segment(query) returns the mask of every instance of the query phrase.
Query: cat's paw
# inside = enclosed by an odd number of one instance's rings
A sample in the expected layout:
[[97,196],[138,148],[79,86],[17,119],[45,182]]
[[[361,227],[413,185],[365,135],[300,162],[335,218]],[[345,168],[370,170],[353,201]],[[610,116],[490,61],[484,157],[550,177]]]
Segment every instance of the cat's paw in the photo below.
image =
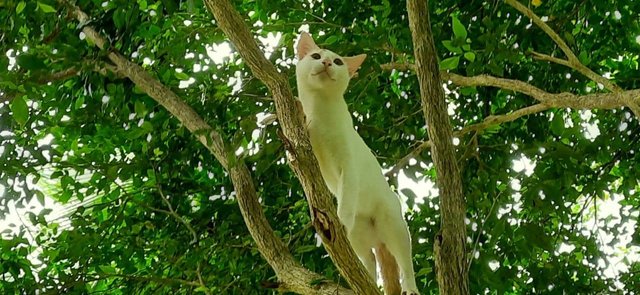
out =
[[420,295],[420,293],[416,290],[403,290],[402,293],[402,295]]

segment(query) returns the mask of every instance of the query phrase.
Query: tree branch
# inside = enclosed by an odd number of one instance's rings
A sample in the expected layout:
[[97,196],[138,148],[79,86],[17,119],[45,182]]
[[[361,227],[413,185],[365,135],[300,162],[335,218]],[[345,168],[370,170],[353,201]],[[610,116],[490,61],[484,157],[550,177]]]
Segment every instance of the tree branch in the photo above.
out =
[[[338,219],[333,200],[321,176],[318,164],[312,152],[308,136],[303,127],[303,121],[285,75],[277,71],[274,65],[265,58],[243,18],[235,9],[229,0],[204,0],[205,5],[214,16],[218,26],[229,38],[254,75],[266,85],[272,94],[278,117],[282,127],[282,138],[289,153],[289,163],[300,181],[305,192],[309,204],[312,221],[316,230],[322,238],[325,248],[341,274],[357,294],[379,294],[379,290],[364,268],[352,249],[346,235],[344,228]],[[276,270],[278,276],[285,275]]]
[[[524,116],[544,111],[551,108],[549,105],[542,103],[530,106],[502,115],[493,115],[489,116],[479,123],[468,125],[457,131],[453,132],[453,137],[460,137],[470,132],[474,131],[479,132],[483,130],[506,122],[510,122]],[[410,160],[418,156],[425,150],[432,147],[433,143],[428,139],[420,144],[409,153],[399,160],[390,170],[385,173],[385,176],[390,177],[395,175],[408,164]]]
[[[138,65],[130,61],[125,57],[113,50],[107,54],[108,59],[115,65],[117,72],[126,76],[158,103],[164,107],[182,123],[214,156],[229,173],[235,189],[240,209],[247,226],[262,255],[272,267],[281,281],[281,289],[304,294],[335,294],[336,290],[342,294],[353,294],[350,290],[345,289],[334,283],[325,282],[312,286],[313,282],[323,278],[319,275],[303,268],[292,256],[283,242],[278,238],[269,224],[259,202],[253,180],[247,167],[243,162],[235,158],[234,154],[228,150],[221,135],[210,126],[188,105],[170,89],[154,78]],[[84,26],[82,30],[87,38],[100,48],[105,49],[107,42],[92,26]],[[64,0],[56,0],[61,4],[67,7],[80,24],[88,24],[89,17],[78,7]]]
[[407,0],[408,17],[412,38],[414,55],[416,62],[416,74],[419,83],[422,106],[427,125],[427,129],[432,145],[432,156],[437,176],[436,183],[440,191],[441,217],[441,229],[435,238],[434,249],[434,257],[437,270],[436,275],[440,294],[455,295],[464,295],[469,294],[469,282],[466,258],[466,227],[465,223],[466,209],[461,178],[452,141],[452,129],[448,115],[444,92],[441,82],[436,50],[431,29],[429,16],[428,1],[422,0]]
[[[624,107],[629,107],[638,118],[640,118],[640,89],[627,90],[611,93],[598,93],[583,95],[579,95],[568,93],[549,93],[528,83],[519,80],[500,78],[487,75],[480,75],[469,77],[462,76],[454,73],[441,71],[440,74],[443,80],[449,80],[454,84],[462,87],[477,86],[489,86],[519,92],[527,95],[551,107],[560,108],[585,109],[612,109]],[[415,71],[415,65],[404,63],[388,63],[381,65],[381,69],[386,70],[411,70]]]
[[557,63],[571,68],[579,72],[594,81],[603,85],[611,91],[616,92],[623,91],[616,84],[596,73],[582,64],[570,48],[562,38],[539,17],[530,9],[516,0],[505,0],[506,3],[528,17],[540,28],[557,44],[567,57],[567,61],[535,52],[533,54],[536,58]]

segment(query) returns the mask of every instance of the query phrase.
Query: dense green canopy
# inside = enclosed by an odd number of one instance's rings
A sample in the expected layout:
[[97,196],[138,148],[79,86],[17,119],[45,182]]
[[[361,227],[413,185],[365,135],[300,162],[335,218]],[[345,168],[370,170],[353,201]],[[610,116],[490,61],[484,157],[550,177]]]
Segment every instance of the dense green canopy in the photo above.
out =
[[[163,107],[127,78],[106,57],[114,51],[124,55],[178,95],[223,136],[231,150],[249,166],[264,211],[272,226],[301,265],[337,283],[345,284],[315,236],[301,185],[287,164],[270,92],[253,76],[200,0],[78,0],[73,3],[90,16],[90,22],[80,24],[64,0],[0,1],[0,216],[39,203],[22,218],[24,224],[6,223],[0,246],[0,294],[32,294],[38,290],[54,293],[161,294],[270,294],[277,278],[256,247],[240,214],[229,175],[206,147]],[[577,58],[565,63],[566,49],[527,16],[502,1],[430,1],[431,23],[442,69],[459,75],[443,74],[467,206],[470,293],[512,294],[617,293],[640,289],[640,230],[637,224],[640,205],[640,115],[626,106],[640,105],[640,78],[640,0],[521,2],[553,30]],[[408,201],[407,217],[413,240],[418,285],[424,295],[438,293],[433,266],[433,240],[440,227],[438,190],[428,189],[436,180],[416,81],[411,69],[414,59],[405,1],[235,1],[234,5],[251,26],[268,59],[290,77],[290,85],[295,88],[293,43],[301,30],[309,30],[319,45],[344,55],[368,54],[366,62],[352,81],[346,99],[359,132],[385,168],[413,180],[400,183],[393,172],[390,181]],[[102,51],[80,29],[91,26],[109,41]],[[66,216],[41,207],[50,199],[76,208]],[[502,84],[463,79],[483,74],[510,79]],[[610,92],[621,93],[619,100],[608,100]]]

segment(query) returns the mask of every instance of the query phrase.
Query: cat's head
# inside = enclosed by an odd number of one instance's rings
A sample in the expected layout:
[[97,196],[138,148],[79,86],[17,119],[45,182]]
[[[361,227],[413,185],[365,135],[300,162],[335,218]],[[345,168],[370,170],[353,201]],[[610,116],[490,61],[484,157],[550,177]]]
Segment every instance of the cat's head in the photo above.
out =
[[339,94],[343,94],[347,87],[350,79],[356,72],[366,57],[366,53],[351,57],[343,57],[329,50],[319,48],[308,33],[303,32],[300,37],[297,46],[297,50],[298,62],[296,68],[296,74],[298,86],[310,90],[319,90],[339,92]]

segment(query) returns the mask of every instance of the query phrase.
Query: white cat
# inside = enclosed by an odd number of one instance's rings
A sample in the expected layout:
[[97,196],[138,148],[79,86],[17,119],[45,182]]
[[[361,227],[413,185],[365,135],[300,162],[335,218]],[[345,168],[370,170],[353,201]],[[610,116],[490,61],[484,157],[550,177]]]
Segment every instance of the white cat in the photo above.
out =
[[401,286],[403,295],[418,295],[412,262],[410,235],[402,214],[398,197],[390,188],[383,175],[380,166],[372,152],[354,129],[352,119],[343,96],[351,78],[365,59],[365,54],[349,57],[342,57],[330,51],[318,47],[308,33],[302,33],[297,46],[298,63],[296,67],[296,73],[299,98],[304,111],[313,151],[318,161],[322,175],[329,189],[337,197],[339,219],[346,228],[349,240],[354,250],[372,277],[377,281],[376,258],[380,266],[384,285],[385,293],[395,295],[400,293],[400,274],[402,279]]

